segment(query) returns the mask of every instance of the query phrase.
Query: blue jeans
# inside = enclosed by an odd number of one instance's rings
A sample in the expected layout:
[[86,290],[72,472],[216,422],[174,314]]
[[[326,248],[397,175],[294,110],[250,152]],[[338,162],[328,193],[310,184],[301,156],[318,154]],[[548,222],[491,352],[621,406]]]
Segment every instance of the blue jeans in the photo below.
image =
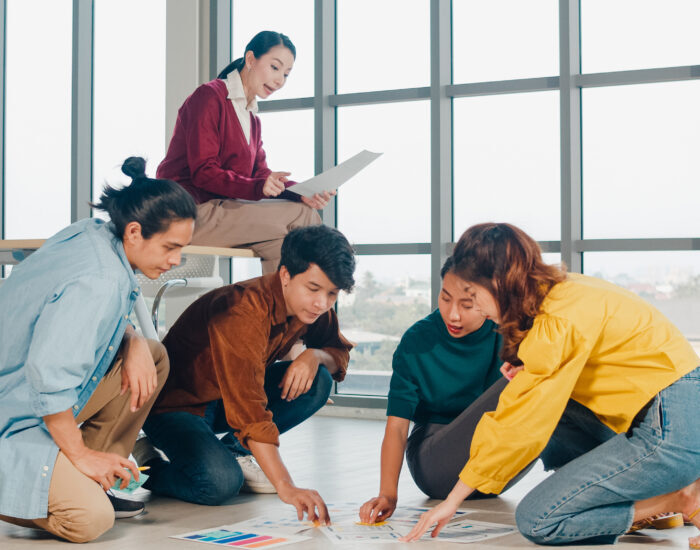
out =
[[658,393],[640,413],[627,433],[617,434],[602,424],[591,411],[574,401],[570,401],[560,422],[542,456],[546,468],[557,468],[556,472],[532,490],[516,508],[516,519],[519,530],[528,539],[539,544],[571,544],[580,540],[590,544],[612,544],[629,529],[633,519],[635,502],[681,489],[700,478],[700,424],[697,420],[694,407],[700,402],[700,366]]
[[[238,494],[243,483],[243,475],[236,459],[240,454],[250,454],[240,443],[226,421],[223,403],[219,400],[209,404],[203,417],[186,412],[151,414],[142,427],[152,443],[167,455],[169,462],[159,461],[150,462],[150,477],[144,486],[156,494],[164,495],[199,504],[217,505]],[[326,368],[321,365],[309,391],[289,402],[280,398],[281,390],[278,386],[291,362],[276,362],[268,368],[265,375],[265,389],[268,399],[268,408],[280,433],[285,432],[309,418],[325,404],[330,394],[333,381]],[[226,433],[220,440],[217,434]]]

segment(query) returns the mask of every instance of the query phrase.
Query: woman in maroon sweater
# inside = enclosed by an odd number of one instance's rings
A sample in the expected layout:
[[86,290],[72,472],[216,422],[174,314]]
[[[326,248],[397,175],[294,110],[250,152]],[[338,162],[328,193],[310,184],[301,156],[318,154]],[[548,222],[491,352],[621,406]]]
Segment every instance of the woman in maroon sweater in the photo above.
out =
[[[293,228],[321,223],[316,209],[324,208],[330,198],[330,193],[317,194],[311,199],[286,190],[296,182],[287,179],[289,172],[274,172],[268,168],[262,144],[260,120],[255,114],[257,110],[256,97],[266,98],[284,85],[294,63],[296,51],[288,36],[273,31],[261,31],[246,46],[245,55],[228,65],[215,79],[200,86],[186,99],[179,111],[172,139],[165,158],[158,167],[157,177],[177,181],[193,196],[199,207],[192,244],[227,247],[250,247],[262,258],[263,273],[274,272],[278,266],[282,239]],[[237,200],[258,201],[264,198],[286,199],[254,204]]]

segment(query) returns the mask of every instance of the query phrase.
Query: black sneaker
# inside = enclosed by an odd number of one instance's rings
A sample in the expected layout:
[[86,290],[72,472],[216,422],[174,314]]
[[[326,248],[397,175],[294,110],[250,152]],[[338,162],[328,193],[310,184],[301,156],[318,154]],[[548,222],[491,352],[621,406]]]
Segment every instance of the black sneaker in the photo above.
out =
[[130,518],[138,515],[144,512],[145,506],[143,502],[129,500],[117,497],[110,492],[106,492],[107,496],[113,506],[116,519]]

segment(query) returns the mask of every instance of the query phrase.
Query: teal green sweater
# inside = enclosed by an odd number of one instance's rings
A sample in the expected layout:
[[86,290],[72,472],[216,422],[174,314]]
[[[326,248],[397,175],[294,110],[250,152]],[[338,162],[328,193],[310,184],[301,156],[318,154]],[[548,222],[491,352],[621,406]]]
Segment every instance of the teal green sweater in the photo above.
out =
[[481,328],[472,333],[460,338],[451,337],[437,309],[430,314],[410,327],[403,337],[393,356],[393,370],[388,398],[387,416],[395,416],[421,423],[429,422],[447,424],[460,414],[491,385],[502,376],[499,369],[502,363],[498,355],[503,340],[496,330],[498,325],[487,319]]

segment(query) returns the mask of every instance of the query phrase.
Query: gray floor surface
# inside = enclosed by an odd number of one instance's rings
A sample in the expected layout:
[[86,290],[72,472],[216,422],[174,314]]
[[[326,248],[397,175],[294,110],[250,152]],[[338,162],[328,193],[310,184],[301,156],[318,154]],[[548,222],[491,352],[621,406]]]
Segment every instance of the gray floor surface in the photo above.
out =
[[[281,448],[282,455],[297,485],[317,489],[327,502],[362,502],[376,495],[379,481],[379,454],[384,426],[382,421],[317,416],[282,437]],[[262,515],[273,516],[289,512],[291,508],[283,503],[274,495],[243,495],[220,507],[207,507],[146,495],[148,512],[137,518],[118,521],[113,529],[87,546],[100,550],[143,549],[203,550],[215,546],[167,538],[170,536],[236,522]],[[468,517],[473,519],[514,525],[513,511],[520,498],[545,475],[537,466],[518,484],[498,499],[466,502],[463,508],[480,511]],[[617,547],[626,550],[688,548],[687,537],[697,534],[696,528],[686,527],[667,531],[645,531],[638,535],[623,537]],[[67,544],[41,531],[22,528],[0,522],[0,550],[66,548]],[[380,548],[448,549],[456,550],[455,544],[434,541],[405,544],[352,543],[334,546],[322,533],[311,531],[312,539],[283,548],[323,549],[337,547],[346,550]],[[405,466],[400,481],[399,506],[426,506],[436,503],[427,499],[413,484]],[[537,548],[517,533],[480,543],[466,545],[469,550]],[[588,546],[571,546],[579,550],[602,547]]]

